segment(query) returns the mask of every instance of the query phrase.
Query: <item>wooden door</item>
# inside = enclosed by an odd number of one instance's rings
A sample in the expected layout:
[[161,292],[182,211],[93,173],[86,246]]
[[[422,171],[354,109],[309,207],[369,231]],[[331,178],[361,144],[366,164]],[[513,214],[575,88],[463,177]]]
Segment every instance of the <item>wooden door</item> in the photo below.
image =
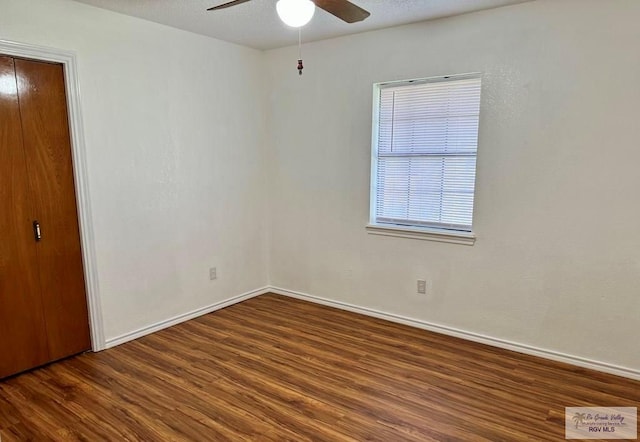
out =
[[15,59],[15,66],[23,132],[23,143],[34,204],[42,234],[42,240],[37,243],[38,263],[50,359],[54,360],[90,349],[90,339],[82,258],[77,213],[63,67],[59,64]]
[[49,357],[40,291],[36,246],[32,226],[34,215],[27,176],[26,160],[24,154],[20,115],[13,58],[0,56],[0,378],[47,362]]
[[[17,347],[30,354],[32,346],[38,349],[37,355],[30,355],[31,366],[27,366],[26,359],[18,366],[7,362],[7,370],[0,369],[0,377],[90,349],[90,339],[83,268],[76,203],[63,67],[58,64],[2,57],[6,78],[13,76],[12,94],[3,94],[1,89],[2,145],[0,155],[11,160],[1,165],[1,187],[11,189],[2,191],[2,230],[7,232],[7,242],[1,246],[3,265],[0,322],[15,308],[20,308],[20,315],[9,320],[21,325],[0,325],[0,360],[14,359]],[[15,329],[33,330],[30,337],[19,337],[20,346],[14,342]],[[26,299],[17,307],[5,285]],[[41,240],[35,240],[31,224],[36,220],[40,223]],[[5,181],[10,171],[12,180],[8,186]]]

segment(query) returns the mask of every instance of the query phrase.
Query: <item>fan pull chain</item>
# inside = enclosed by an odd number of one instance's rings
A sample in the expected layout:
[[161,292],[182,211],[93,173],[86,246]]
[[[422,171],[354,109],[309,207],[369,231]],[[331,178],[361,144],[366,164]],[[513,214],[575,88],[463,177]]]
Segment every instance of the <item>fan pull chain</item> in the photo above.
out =
[[301,77],[304,68],[303,63],[302,56],[301,37],[301,28],[298,28],[299,34],[299,38],[298,45],[299,53],[298,64],[297,68]]

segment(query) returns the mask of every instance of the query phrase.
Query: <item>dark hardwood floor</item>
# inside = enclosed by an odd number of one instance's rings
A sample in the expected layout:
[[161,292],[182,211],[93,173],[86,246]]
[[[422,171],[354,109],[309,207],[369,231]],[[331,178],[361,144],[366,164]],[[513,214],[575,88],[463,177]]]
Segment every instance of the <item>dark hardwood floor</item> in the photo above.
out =
[[510,352],[322,306],[273,295],[265,295],[103,352],[85,354],[0,382],[0,435],[2,441],[49,440],[241,441],[246,440],[285,441],[323,440],[332,441],[564,441],[564,406],[640,406],[640,382]]

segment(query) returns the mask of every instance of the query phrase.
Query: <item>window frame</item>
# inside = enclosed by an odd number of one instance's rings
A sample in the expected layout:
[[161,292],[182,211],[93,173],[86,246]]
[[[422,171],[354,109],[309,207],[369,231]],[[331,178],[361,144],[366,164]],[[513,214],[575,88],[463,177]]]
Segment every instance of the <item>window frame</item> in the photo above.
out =
[[[373,108],[371,144],[370,207],[369,222],[366,227],[368,233],[377,235],[427,240],[467,245],[474,245],[476,237],[472,220],[471,231],[466,231],[442,228],[388,223],[380,223],[376,221],[376,216],[378,188],[378,150],[380,122],[380,111],[381,89],[405,85],[413,85],[469,79],[482,79],[482,73],[478,72],[450,75],[373,83]],[[473,213],[475,216],[475,202],[476,188],[474,183],[474,202]],[[477,173],[477,149],[476,145],[476,175]]]

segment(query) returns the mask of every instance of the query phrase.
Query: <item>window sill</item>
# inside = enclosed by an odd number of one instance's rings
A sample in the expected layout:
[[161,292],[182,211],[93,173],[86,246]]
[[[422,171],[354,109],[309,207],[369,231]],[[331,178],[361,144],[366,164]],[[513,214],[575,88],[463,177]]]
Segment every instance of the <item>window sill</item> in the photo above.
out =
[[385,225],[377,225],[370,224],[365,227],[369,234],[396,237],[442,242],[473,246],[476,238],[472,232],[461,232],[428,228],[417,228],[401,226]]

